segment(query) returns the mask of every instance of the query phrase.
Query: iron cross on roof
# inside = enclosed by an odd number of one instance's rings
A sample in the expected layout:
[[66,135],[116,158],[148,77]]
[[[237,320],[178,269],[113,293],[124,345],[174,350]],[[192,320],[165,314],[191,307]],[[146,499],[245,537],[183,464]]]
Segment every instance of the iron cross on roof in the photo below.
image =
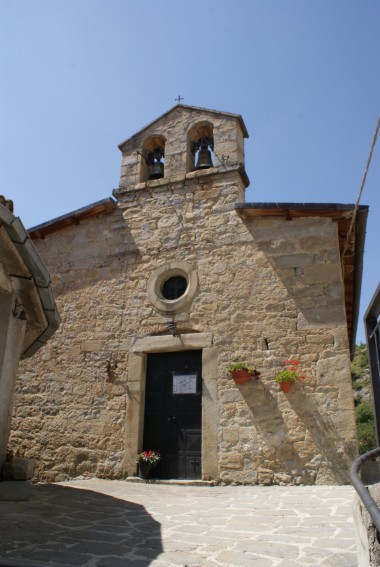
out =
[[181,95],[177,95],[179,96],[174,100],[179,102],[177,103],[180,104],[181,104],[181,100],[184,100],[183,96],[182,98]]

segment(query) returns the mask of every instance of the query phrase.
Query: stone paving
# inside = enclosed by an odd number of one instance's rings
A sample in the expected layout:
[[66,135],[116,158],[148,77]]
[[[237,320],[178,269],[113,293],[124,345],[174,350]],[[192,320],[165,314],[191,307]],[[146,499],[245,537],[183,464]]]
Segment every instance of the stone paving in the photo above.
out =
[[354,529],[351,510],[354,491],[350,486],[272,487],[252,486],[188,486],[91,479],[34,486],[30,502],[0,502],[0,566],[25,567],[60,567],[67,566],[100,567],[168,567],[172,566],[191,567],[244,566],[265,567],[295,567],[304,566],[353,567],[357,565]]

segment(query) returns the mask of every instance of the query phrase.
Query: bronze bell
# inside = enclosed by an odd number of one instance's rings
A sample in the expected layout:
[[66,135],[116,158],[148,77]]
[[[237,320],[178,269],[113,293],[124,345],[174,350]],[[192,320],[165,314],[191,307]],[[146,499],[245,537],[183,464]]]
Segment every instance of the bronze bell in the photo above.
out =
[[196,170],[211,168],[209,167],[213,167],[213,164],[210,150],[207,149],[207,147],[201,147],[198,154],[198,158],[196,166]]
[[153,165],[152,170],[149,176],[149,180],[159,179],[164,177],[164,164],[160,161],[156,161]]

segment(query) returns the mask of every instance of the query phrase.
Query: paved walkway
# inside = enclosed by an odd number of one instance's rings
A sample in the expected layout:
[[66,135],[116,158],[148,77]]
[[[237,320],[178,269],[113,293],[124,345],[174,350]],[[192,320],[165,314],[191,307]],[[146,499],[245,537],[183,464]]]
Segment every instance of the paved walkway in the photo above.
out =
[[35,485],[29,502],[0,502],[0,566],[35,567],[71,566],[100,567],[167,567],[172,566],[191,567],[244,566],[263,567],[294,567],[307,566],[356,567],[355,536],[351,513],[351,506],[354,490],[349,486],[322,487],[196,486],[165,485],[92,479],[72,481],[53,485]]

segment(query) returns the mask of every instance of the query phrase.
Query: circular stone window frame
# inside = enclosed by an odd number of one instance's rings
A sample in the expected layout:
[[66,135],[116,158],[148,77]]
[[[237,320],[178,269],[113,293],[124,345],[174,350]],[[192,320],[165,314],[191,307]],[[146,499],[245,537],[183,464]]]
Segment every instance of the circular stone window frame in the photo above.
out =
[[[170,262],[156,269],[148,281],[147,292],[148,299],[157,310],[165,314],[173,314],[182,312],[188,310],[195,296],[198,286],[198,279],[197,272],[193,269],[191,265],[186,262]],[[184,293],[178,298],[173,300],[165,299],[162,293],[163,284],[169,279],[176,276],[181,276],[185,278],[187,282],[187,287]]]

